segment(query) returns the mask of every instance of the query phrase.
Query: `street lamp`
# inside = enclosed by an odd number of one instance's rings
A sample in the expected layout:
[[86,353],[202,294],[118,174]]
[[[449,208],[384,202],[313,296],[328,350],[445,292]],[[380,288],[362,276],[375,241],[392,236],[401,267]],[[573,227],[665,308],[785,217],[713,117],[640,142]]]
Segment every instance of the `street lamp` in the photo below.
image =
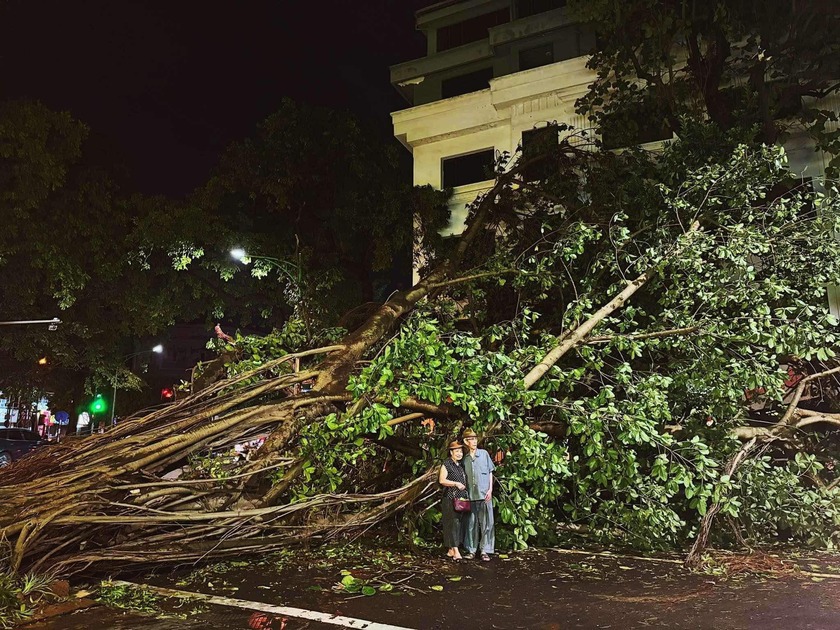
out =
[[43,324],[47,324],[50,331],[55,331],[61,322],[60,318],[53,318],[48,320],[24,320],[4,321],[0,321],[0,326],[13,326],[20,325]]
[[[286,260],[265,256],[258,256],[250,255],[241,247],[234,248],[229,251],[232,258],[246,265],[253,260],[264,261],[269,265],[274,267],[281,273],[285,275],[294,291],[298,294],[298,304],[295,309],[305,326],[307,334],[311,336],[311,320],[307,296],[304,288],[303,273],[301,262],[300,245],[299,238],[295,234],[296,246],[296,255],[297,263]],[[255,277],[263,274],[252,273]]]
[[246,264],[249,262],[249,258],[246,253],[244,249],[240,248],[235,248],[231,250],[230,249],[230,253],[233,258],[238,261]]
[[[164,350],[163,345],[157,344],[149,350],[145,350],[126,355],[123,358],[123,363],[129,359],[145,354],[155,353],[160,355]],[[117,387],[116,380],[115,378],[113,385],[111,413],[111,425],[113,425],[115,414],[115,406]]]
[[248,265],[253,260],[258,260],[263,261],[275,267],[289,278],[294,284],[299,286],[301,280],[300,275],[300,265],[286,260],[267,256],[255,255],[248,254],[243,248],[236,247],[230,250],[230,254],[233,259],[243,264]]

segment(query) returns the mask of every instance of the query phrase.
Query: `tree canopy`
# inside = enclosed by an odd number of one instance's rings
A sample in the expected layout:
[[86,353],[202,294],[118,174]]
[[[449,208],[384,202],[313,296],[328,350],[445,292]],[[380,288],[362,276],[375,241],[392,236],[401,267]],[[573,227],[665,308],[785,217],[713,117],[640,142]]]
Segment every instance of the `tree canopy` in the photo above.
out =
[[[90,377],[130,384],[131,379],[120,358],[133,350],[132,340],[161,333],[179,317],[188,318],[200,315],[213,293],[199,278],[185,274],[176,279],[176,271],[188,242],[191,255],[212,239],[219,224],[212,217],[200,216],[188,207],[163,198],[144,197],[122,191],[111,176],[84,154],[88,128],[65,113],[54,112],[35,102],[11,101],[0,104],[0,179],[3,183],[1,203],[6,225],[0,238],[0,318],[8,320],[61,318],[62,324],[52,332],[43,327],[5,327],[0,343],[4,367],[1,385],[5,391],[18,386],[36,386],[56,392],[59,403],[69,403],[61,398],[80,395],[80,384]],[[40,357],[48,358],[45,366],[35,364]]]
[[840,71],[840,43],[836,37],[840,24],[836,8],[821,0],[757,2],[753,0],[633,0],[626,2],[575,0],[568,4],[576,17],[596,29],[599,44],[589,64],[597,73],[597,79],[578,106],[614,143],[624,146],[662,137],[663,131],[682,135],[686,120],[708,120],[722,134],[706,144],[706,151],[720,146],[724,137],[732,141],[774,143],[804,132],[814,140],[816,149],[826,152],[833,176],[837,174],[840,135],[837,112],[828,99],[837,94]]

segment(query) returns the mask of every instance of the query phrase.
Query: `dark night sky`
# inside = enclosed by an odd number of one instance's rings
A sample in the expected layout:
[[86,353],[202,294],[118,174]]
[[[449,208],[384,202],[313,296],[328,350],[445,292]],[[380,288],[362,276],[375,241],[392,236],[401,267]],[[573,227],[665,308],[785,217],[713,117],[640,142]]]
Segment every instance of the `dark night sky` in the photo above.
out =
[[0,0],[0,98],[37,98],[53,109],[67,110],[92,128],[94,145],[101,156],[123,165],[129,186],[146,193],[186,194],[205,180],[223,148],[231,141],[252,134],[257,123],[273,112],[282,97],[349,110],[376,127],[383,136],[390,134],[389,112],[407,106],[389,84],[388,65],[424,55],[424,37],[414,30],[413,12],[434,0]]

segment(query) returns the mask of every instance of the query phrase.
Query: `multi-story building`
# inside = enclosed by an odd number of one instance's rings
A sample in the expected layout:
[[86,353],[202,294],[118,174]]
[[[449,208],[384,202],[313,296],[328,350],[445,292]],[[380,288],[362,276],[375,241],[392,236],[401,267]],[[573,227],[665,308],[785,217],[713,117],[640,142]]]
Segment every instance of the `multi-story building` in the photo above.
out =
[[525,133],[544,121],[568,122],[578,128],[589,126],[585,118],[575,113],[574,101],[584,94],[593,76],[586,67],[587,54],[594,45],[595,37],[568,18],[564,0],[447,0],[416,12],[417,28],[423,32],[428,44],[427,56],[391,67],[391,82],[413,107],[392,114],[395,135],[413,155],[415,184],[455,189],[451,203],[452,217],[446,234],[458,234],[464,229],[465,205],[493,184],[488,178],[497,151],[513,151]]
[[[514,151],[521,142],[527,142],[528,132],[551,121],[570,124],[577,129],[589,128],[589,120],[575,111],[575,101],[584,94],[596,76],[585,66],[595,42],[594,34],[570,19],[563,0],[446,0],[416,12],[417,28],[425,34],[428,44],[427,56],[391,67],[391,82],[412,106],[392,114],[394,134],[413,155],[415,184],[454,189],[451,220],[445,235],[461,234],[466,216],[465,205],[492,185],[487,176],[497,151]],[[825,156],[815,151],[803,130],[786,143],[794,171],[818,178],[824,173]],[[641,129],[640,144],[668,138],[667,128]],[[834,94],[826,105],[840,112],[840,98]]]

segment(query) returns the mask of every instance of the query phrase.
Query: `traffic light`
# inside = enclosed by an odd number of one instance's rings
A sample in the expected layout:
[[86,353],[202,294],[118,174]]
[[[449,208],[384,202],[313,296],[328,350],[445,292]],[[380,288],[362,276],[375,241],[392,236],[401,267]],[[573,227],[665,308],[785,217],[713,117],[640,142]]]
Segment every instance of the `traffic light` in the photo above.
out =
[[161,400],[168,402],[173,400],[175,395],[174,389],[170,387],[165,387],[161,389]]
[[97,414],[105,412],[107,408],[107,403],[103,398],[101,394],[97,394],[93,401],[91,402],[90,407],[90,412],[93,414]]

